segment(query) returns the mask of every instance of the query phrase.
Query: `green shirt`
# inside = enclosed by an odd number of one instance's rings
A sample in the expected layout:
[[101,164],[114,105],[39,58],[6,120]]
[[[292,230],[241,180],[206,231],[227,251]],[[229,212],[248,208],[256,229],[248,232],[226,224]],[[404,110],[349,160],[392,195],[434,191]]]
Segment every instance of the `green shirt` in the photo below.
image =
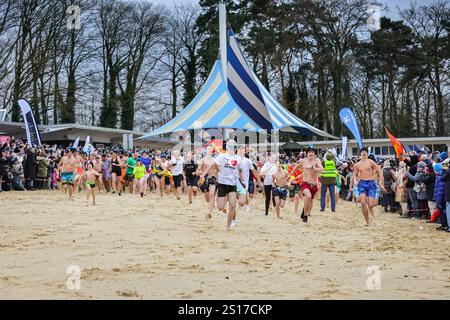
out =
[[139,179],[145,176],[145,166],[141,165],[142,166],[136,166],[133,171],[133,175],[134,175],[136,179]]
[[[133,158],[129,158],[126,160],[126,164],[130,166],[135,167],[136,165],[136,160]],[[126,174],[128,175],[132,175],[133,173],[134,168],[131,168],[127,166],[126,169]]]

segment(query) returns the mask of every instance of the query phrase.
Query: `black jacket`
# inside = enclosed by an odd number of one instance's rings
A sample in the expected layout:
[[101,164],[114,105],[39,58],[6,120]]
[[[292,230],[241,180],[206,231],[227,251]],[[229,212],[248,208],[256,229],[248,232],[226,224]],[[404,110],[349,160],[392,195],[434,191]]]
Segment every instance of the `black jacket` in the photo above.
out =
[[[413,176],[415,176],[417,172],[418,155],[412,155],[411,157],[410,168],[408,172]],[[413,188],[415,183],[414,181],[408,178],[408,180],[406,184],[406,188]]]
[[427,196],[427,200],[429,201],[433,201],[434,195],[434,190],[436,178],[436,176],[434,172],[429,173],[431,174],[426,174],[424,179],[423,181],[426,186]]
[[443,170],[442,172],[441,181],[445,182],[445,198],[446,202],[450,202],[450,168],[446,170]]
[[37,175],[37,162],[35,154],[30,151],[32,150],[28,150],[27,153],[23,166],[24,168],[24,176],[30,179],[35,179]]

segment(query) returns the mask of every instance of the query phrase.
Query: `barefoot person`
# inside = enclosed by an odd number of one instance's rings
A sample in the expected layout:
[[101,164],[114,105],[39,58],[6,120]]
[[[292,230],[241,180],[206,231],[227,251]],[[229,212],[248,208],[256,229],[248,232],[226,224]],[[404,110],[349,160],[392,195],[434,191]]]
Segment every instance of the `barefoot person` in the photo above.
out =
[[[307,150],[307,157],[301,160],[297,166],[300,166],[303,170],[301,188],[304,198],[304,207],[301,216],[302,220],[306,223],[307,221],[313,206],[313,200],[315,195],[318,191],[318,178],[323,171],[324,170],[320,160],[315,158],[315,149],[310,145]],[[295,171],[296,167],[292,170]]]
[[357,201],[361,203],[361,209],[366,221],[366,227],[370,224],[369,212],[374,219],[373,208],[378,204],[377,185],[375,179],[378,178],[378,185],[383,192],[386,192],[383,184],[384,180],[382,171],[376,163],[368,158],[368,149],[363,147],[360,151],[360,161],[355,164],[353,168],[353,173],[354,185],[358,191]]
[[[214,164],[219,168],[218,181],[218,206],[219,210],[223,210],[227,201],[229,206],[227,224],[227,231],[231,230],[231,227],[235,226],[237,194],[236,193],[238,180],[245,189],[246,187],[245,183],[242,180],[242,169],[240,165],[240,157],[235,154],[236,144],[234,140],[227,141],[227,154],[221,154],[214,160]],[[213,164],[211,164],[205,171],[209,172]]]
[[297,216],[299,207],[301,196],[302,198],[302,193],[300,192],[301,188],[300,188],[302,180],[302,170],[298,168],[294,171],[292,170],[297,167],[296,166],[295,164],[291,164],[288,168],[289,180],[289,198],[291,203],[294,202],[294,212]]
[[76,172],[76,162],[73,156],[73,153],[71,149],[69,149],[66,155],[62,157],[62,158],[58,166],[62,182],[62,188],[66,193],[68,185],[69,193],[69,199],[73,201],[74,189],[74,176]]
[[176,149],[173,153],[173,156],[170,162],[171,165],[174,184],[174,193],[177,199],[180,200],[181,193],[182,187],[181,189],[183,178],[183,168],[185,161],[185,159],[180,155],[180,151]]
[[[198,175],[200,175],[204,178],[200,178],[199,185],[200,188],[203,193],[208,206],[208,210],[205,218],[211,218],[215,202],[216,189],[217,179],[217,167],[213,165],[214,163],[214,159],[212,155],[213,146],[206,146],[206,152],[205,156],[200,162],[198,168]],[[205,170],[209,168],[209,172]]]
[[137,190],[139,192],[141,197],[143,197],[144,193],[144,183],[146,182],[146,178],[145,173],[146,175],[146,169],[141,160],[141,159],[136,160],[136,165],[133,170],[134,182],[134,193],[135,195]]
[[238,152],[240,158],[240,162],[243,174],[243,181],[247,187],[245,188],[238,182],[237,190],[238,196],[238,202],[240,207],[246,206],[246,211],[250,210],[249,200],[251,191],[250,189],[252,186],[254,192],[254,182],[252,178],[251,180],[252,175],[256,177],[259,181],[259,173],[255,170],[252,162],[249,158],[249,154],[245,152],[245,148],[240,148]]
[[272,195],[274,199],[275,203],[275,208],[276,214],[278,219],[280,219],[280,210],[284,207],[286,200],[288,192],[286,187],[288,183],[288,175],[286,171],[284,171],[280,161],[278,159],[276,162],[276,171],[272,178],[273,182]]
[[198,165],[194,160],[191,152],[188,152],[186,157],[186,161],[183,168],[184,174],[186,178],[187,189],[188,197],[188,204],[192,204],[193,194],[198,192],[197,191],[198,177],[196,172],[197,172]]
[[87,169],[84,174],[85,179],[86,191],[86,205],[87,203],[88,205],[90,196],[92,196],[93,204],[94,206],[95,204],[95,196],[96,182],[98,177],[101,177],[101,174],[97,172],[94,168],[92,163],[90,161],[87,165]]

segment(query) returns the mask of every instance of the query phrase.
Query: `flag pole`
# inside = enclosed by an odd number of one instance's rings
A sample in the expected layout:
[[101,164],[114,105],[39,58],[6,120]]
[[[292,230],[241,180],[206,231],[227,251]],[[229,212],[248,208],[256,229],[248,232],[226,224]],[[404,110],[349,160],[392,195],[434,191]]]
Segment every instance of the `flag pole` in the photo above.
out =
[[220,50],[220,56],[223,76],[224,76],[225,83],[227,84],[227,38],[226,9],[224,0],[220,0],[219,5],[219,28]]

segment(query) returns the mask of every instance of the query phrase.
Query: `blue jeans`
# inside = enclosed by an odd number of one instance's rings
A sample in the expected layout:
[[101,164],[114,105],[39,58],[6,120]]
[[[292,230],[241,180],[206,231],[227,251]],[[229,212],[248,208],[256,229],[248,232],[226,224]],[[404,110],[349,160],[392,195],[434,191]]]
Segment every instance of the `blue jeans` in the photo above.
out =
[[329,189],[330,190],[331,206],[332,211],[335,211],[335,184],[327,185],[323,185],[322,183],[321,190],[321,210],[324,210],[325,208],[325,201],[327,189]]
[[[443,212],[442,210],[442,216],[441,220],[442,222],[442,226],[447,227],[449,226],[448,223],[450,220],[450,202],[446,202],[446,212]],[[446,216],[446,217],[443,216],[447,215]]]

